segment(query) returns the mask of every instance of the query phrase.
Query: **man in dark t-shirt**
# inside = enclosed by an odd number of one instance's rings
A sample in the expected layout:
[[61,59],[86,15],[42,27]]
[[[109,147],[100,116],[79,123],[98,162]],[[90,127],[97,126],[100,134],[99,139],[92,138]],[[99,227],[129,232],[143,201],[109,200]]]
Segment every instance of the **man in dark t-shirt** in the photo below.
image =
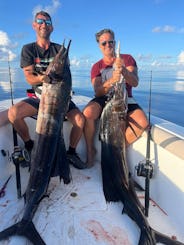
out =
[[[47,75],[44,74],[49,64],[54,58],[60,49],[61,45],[55,43],[50,41],[50,36],[53,30],[52,21],[50,15],[46,12],[40,10],[35,16],[32,26],[36,33],[36,42],[30,43],[23,46],[21,53],[21,60],[20,65],[23,70],[25,77],[26,81],[31,85],[36,95],[36,96],[27,98],[14,105],[9,109],[8,116],[9,120],[13,125],[17,132],[23,140],[26,148],[28,152],[31,152],[34,142],[30,137],[29,130],[26,123],[24,119],[26,117],[33,116],[37,114],[39,106],[41,91],[42,93],[42,84],[45,79]],[[71,122],[73,126],[71,130],[69,148],[67,152],[67,156],[69,161],[77,168],[81,169],[86,168],[86,164],[80,159],[76,152],[76,147],[81,137],[83,130],[85,120],[83,115],[72,100],[70,102],[68,111],[66,115],[67,119]]]

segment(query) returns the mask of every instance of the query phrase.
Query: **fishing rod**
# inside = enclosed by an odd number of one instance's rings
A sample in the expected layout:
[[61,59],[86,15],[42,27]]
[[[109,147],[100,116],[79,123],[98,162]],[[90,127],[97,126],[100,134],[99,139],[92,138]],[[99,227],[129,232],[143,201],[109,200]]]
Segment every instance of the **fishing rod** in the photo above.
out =
[[148,124],[147,141],[146,157],[146,161],[145,165],[146,169],[145,186],[145,214],[148,218],[149,205],[150,189],[150,178],[152,178],[153,172],[153,166],[150,160],[150,151],[151,133],[151,125],[150,121],[151,111],[151,97],[152,79],[152,72],[151,70],[150,87],[149,92],[150,90],[149,99],[149,105],[148,118],[149,126]]
[[147,139],[146,158],[146,159],[145,163],[141,162],[136,167],[138,177],[139,176],[145,177],[145,214],[148,218],[149,208],[150,190],[150,179],[152,178],[153,174],[153,166],[150,159],[150,151],[151,133],[151,124],[150,120],[151,112],[151,97],[152,79],[152,70],[151,72],[150,83],[149,93],[149,97],[148,116],[148,122]]
[[[21,186],[20,169],[20,163],[22,160],[23,159],[22,152],[18,144],[18,142],[17,133],[15,129],[12,124],[13,133],[13,137],[14,149],[12,155],[12,159],[15,166],[16,175],[16,179],[17,195],[18,199],[22,198],[21,197]],[[11,77],[11,70],[10,66],[9,55],[8,56],[8,62],[9,78],[10,88],[11,98],[11,102],[12,106],[14,105],[13,96],[12,80]]]

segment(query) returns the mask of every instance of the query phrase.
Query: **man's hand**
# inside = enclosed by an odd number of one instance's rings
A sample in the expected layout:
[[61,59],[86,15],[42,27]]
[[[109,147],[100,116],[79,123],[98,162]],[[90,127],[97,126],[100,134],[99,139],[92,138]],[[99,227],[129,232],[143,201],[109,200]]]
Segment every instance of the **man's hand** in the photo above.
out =
[[41,79],[41,82],[44,83],[50,83],[50,77],[48,75],[44,74],[45,75],[40,75]]
[[122,67],[120,68],[115,68],[115,70],[113,70],[112,79],[112,83],[115,83],[120,81],[122,73]]
[[114,66],[115,69],[113,73],[113,80],[118,79],[120,79],[117,81],[120,81],[121,77],[122,74],[124,77],[126,76],[128,72],[126,67],[125,66],[124,62],[122,58],[119,57],[115,59]]
[[125,66],[123,59],[121,57],[117,57],[114,62],[114,67],[116,68],[120,68],[124,66]]
[[124,63],[122,59],[120,58],[116,58],[113,65],[114,68],[112,76],[112,83],[119,82],[121,78],[123,67]]

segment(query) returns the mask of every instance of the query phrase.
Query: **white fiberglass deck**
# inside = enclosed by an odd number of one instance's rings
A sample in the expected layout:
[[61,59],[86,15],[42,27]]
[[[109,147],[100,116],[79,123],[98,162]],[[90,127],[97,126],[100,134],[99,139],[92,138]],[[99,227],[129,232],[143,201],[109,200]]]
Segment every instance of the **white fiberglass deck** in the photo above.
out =
[[[139,229],[131,219],[125,214],[121,214],[123,207],[122,203],[111,203],[107,204],[104,198],[102,187],[101,172],[101,168],[98,161],[93,168],[84,170],[77,170],[71,166],[72,178],[72,182],[67,185],[59,182],[59,178],[56,177],[51,180],[48,191],[49,196],[43,199],[38,208],[33,219],[34,224],[47,245],[53,244],[58,245],[62,244],[69,245],[97,244],[110,245],[137,245],[140,233]],[[6,189],[6,195],[0,199],[0,215],[1,219],[0,226],[0,230],[2,230],[18,221],[22,218],[24,207],[24,203],[23,198],[17,201],[15,178],[14,173]],[[167,214],[152,201],[150,201],[150,211],[149,220],[152,227],[172,237],[177,237],[178,240],[184,239],[180,233],[179,235],[171,223]],[[2,245],[8,244],[13,245],[30,244],[25,238],[21,238],[17,236],[9,239],[0,243]],[[21,168],[22,186],[24,191],[29,174],[27,170]],[[141,192],[138,195],[141,201],[145,201]],[[0,181],[1,186],[4,182]]]
[[[139,240],[140,232],[136,224],[125,214],[122,215],[123,203],[106,203],[103,193],[100,160],[100,144],[97,133],[95,141],[98,152],[95,164],[91,169],[79,170],[71,166],[72,182],[65,186],[62,181],[60,182],[58,177],[51,179],[48,190],[48,197],[44,198],[39,205],[34,217],[33,221],[38,231],[47,245],[95,245],[99,244],[108,245],[137,245]],[[4,149],[7,154],[5,157],[0,154],[0,189],[11,174],[13,174],[5,190],[5,196],[0,199],[0,231],[19,221],[22,217],[24,209],[24,202],[23,198],[18,201],[17,197],[15,179],[14,165],[8,161],[9,157],[13,150],[12,131],[11,125],[7,125],[0,127],[0,150]],[[182,228],[176,230],[176,225],[170,217],[170,213],[163,208],[165,206],[169,211],[173,206],[170,194],[173,190],[169,190],[159,198],[167,200],[160,202],[164,204],[161,208],[156,202],[151,199],[148,220],[151,226],[155,229],[173,238],[184,242],[184,233]],[[158,190],[157,186],[171,186],[172,183],[161,179],[162,175],[158,174],[158,170],[163,172],[162,166],[158,160],[161,155],[163,161],[166,154],[166,149],[162,155],[158,147],[156,153],[160,156],[154,155],[154,157],[158,162],[158,169],[154,179],[151,183],[151,188],[152,194]],[[142,160],[145,153],[146,145],[144,137],[135,143],[134,150],[130,146],[130,154],[134,163],[138,163],[137,153]],[[4,241],[0,241],[0,245],[17,245],[30,244],[30,242],[24,238],[14,236]],[[29,176],[28,170],[21,168],[21,172],[22,194],[25,190]],[[84,161],[85,159],[85,147],[83,136],[77,148],[77,150]],[[64,125],[65,142],[68,146],[68,137],[71,126],[67,121]],[[89,98],[81,96],[77,98],[77,103],[81,109],[86,104]],[[35,123],[34,119],[27,119],[31,133],[34,133]],[[144,205],[144,192],[137,192],[138,196]],[[181,171],[183,162],[178,159],[178,162],[174,160],[175,166],[181,166]],[[174,197],[179,198],[182,194],[174,192]],[[184,212],[182,209],[176,211],[182,216]],[[171,203],[170,208],[164,202]],[[170,152],[170,158],[175,159]],[[175,205],[172,209],[176,209]]]

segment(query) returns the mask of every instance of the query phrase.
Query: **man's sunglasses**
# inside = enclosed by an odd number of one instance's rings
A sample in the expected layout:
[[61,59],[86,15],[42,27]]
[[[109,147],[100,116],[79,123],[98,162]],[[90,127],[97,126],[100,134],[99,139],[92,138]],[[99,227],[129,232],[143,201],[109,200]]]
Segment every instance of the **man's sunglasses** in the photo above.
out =
[[52,25],[52,24],[51,20],[40,19],[36,19],[35,22],[40,25],[44,23],[48,26]]
[[106,46],[107,42],[109,45],[112,45],[116,42],[114,40],[110,40],[108,41],[104,41],[100,43],[102,46]]

